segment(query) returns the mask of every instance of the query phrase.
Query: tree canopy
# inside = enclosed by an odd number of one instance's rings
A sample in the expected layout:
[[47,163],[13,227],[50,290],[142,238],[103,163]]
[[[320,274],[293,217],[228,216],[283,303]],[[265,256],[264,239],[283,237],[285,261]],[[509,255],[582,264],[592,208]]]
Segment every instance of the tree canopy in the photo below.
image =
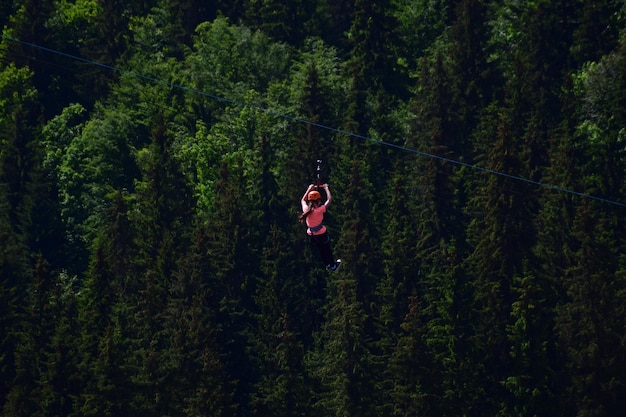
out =
[[[175,1],[1,1],[0,91],[0,416],[359,416],[617,416],[626,408],[626,113],[626,7],[622,1],[359,0],[355,1]],[[301,193],[316,180],[317,159],[334,196],[324,221],[342,269],[332,274],[322,269],[298,219]]]

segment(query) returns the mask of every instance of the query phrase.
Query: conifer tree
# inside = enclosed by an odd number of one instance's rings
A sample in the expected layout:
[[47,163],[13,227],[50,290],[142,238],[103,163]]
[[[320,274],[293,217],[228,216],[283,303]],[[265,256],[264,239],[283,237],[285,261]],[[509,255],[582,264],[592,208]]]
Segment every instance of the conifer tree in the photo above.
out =
[[249,397],[253,385],[258,379],[258,367],[251,361],[249,349],[250,343],[248,330],[253,296],[256,284],[255,277],[259,267],[259,260],[247,245],[252,242],[250,234],[255,231],[247,226],[251,224],[243,210],[248,205],[241,202],[246,196],[243,181],[243,160],[236,156],[233,161],[224,161],[219,168],[219,177],[215,188],[216,196],[214,210],[207,218],[211,226],[208,232],[206,255],[210,260],[210,267],[215,273],[219,305],[216,321],[221,323],[223,329],[216,342],[224,351],[227,359],[224,364],[230,381],[238,381],[233,391],[233,399],[241,408],[242,413],[249,412]]
[[436,41],[450,25],[449,10],[451,6],[450,2],[443,0],[412,0],[401,2],[391,2],[391,10],[398,22],[395,28],[399,42],[397,46],[398,65],[403,65],[410,71],[418,69],[418,61],[423,58]]
[[404,82],[402,69],[398,65],[394,48],[400,44],[397,36],[397,32],[393,30],[397,24],[395,17],[391,12],[390,1],[357,0],[354,4],[352,23],[348,33],[352,70],[355,77],[358,73],[368,85],[362,89],[378,93],[379,89],[393,96],[403,96]]
[[40,375],[46,375],[42,357],[49,342],[51,328],[48,299],[50,287],[50,280],[44,263],[40,257],[37,262],[24,300],[23,313],[19,327],[14,330],[18,343],[14,350],[15,360],[15,378],[12,382],[12,386],[6,397],[7,402],[3,410],[6,415],[17,416],[36,415],[41,412],[40,407],[43,406],[41,395],[41,385],[45,384]]
[[[474,389],[480,387],[476,394],[486,399],[481,414],[498,408],[499,399],[503,397],[501,379],[510,372],[511,361],[508,355],[509,348],[506,333],[510,318],[512,301],[512,280],[523,273],[522,266],[535,242],[535,235],[532,221],[534,213],[533,194],[529,186],[519,183],[514,183],[500,175],[480,176],[481,183],[476,186],[476,195],[470,199],[472,211],[481,212],[481,217],[474,217],[469,227],[468,238],[474,250],[467,260],[467,269],[472,275],[474,291],[472,318],[472,354],[477,378]],[[485,165],[491,169],[520,177],[525,171],[520,160],[520,150],[510,125],[510,119],[504,111],[494,113],[490,123],[479,127],[480,135],[485,135],[483,140],[476,143],[483,155]]]
[[[37,139],[39,126],[38,120],[39,114],[38,94],[32,83],[32,73],[26,69],[18,69],[11,63],[0,71],[0,156],[0,232],[2,239],[0,243],[0,292],[3,298],[2,317],[0,324],[2,330],[0,365],[3,380],[0,384],[0,407],[4,407],[8,395],[12,390],[20,399],[22,394],[28,395],[24,384],[35,383],[28,378],[35,364],[29,361],[29,346],[23,346],[25,357],[19,358],[16,353],[22,342],[24,327],[28,327],[26,315],[27,295],[32,289],[34,262],[33,250],[37,250],[34,232],[47,225],[33,223],[33,213],[37,200],[47,201],[40,175],[42,157]],[[25,409],[26,414],[33,409]],[[19,408],[19,404],[12,403]]]
[[[26,181],[20,193],[27,204],[19,203],[20,221],[16,218],[14,226],[19,230],[28,252],[23,254],[33,265],[30,272],[19,279],[24,292],[22,303],[15,312],[20,311],[20,324],[16,329],[15,337],[18,342],[15,351],[10,353],[17,365],[16,376],[24,379],[16,380],[7,396],[7,415],[31,415],[70,414],[73,404],[72,397],[78,392],[71,389],[77,387],[72,381],[76,372],[76,355],[71,355],[73,331],[71,331],[75,312],[71,305],[66,308],[65,303],[71,303],[70,293],[66,299],[62,291],[63,263],[60,249],[63,245],[63,236],[59,234],[58,211],[54,199],[55,188],[42,168],[42,155],[40,142],[34,140],[28,147],[29,153],[16,155],[21,161],[19,170]],[[19,262],[19,255],[9,247],[7,252],[18,256],[12,262]],[[6,300],[9,307],[13,299],[8,296]],[[8,273],[17,273],[13,268],[8,268]],[[62,323],[69,323],[69,327],[62,327]]]
[[31,415],[35,416],[60,415],[70,415],[73,410],[75,396],[79,393],[76,377],[78,358],[73,336],[77,336],[73,327],[75,316],[72,289],[62,276],[55,276],[56,271],[50,270],[41,254],[35,262],[32,280],[25,303],[22,330],[18,333],[20,344],[15,353],[18,377],[7,397],[8,403],[5,409],[6,415]]
[[372,354],[367,333],[367,316],[357,296],[357,283],[348,273],[343,272],[329,283],[329,302],[326,312],[326,319],[316,348],[309,356],[307,363],[310,375],[314,378],[316,391],[313,400],[313,410],[315,414],[328,415],[358,415],[366,417],[376,415],[374,388],[371,383],[374,377],[374,368],[372,368]]
[[[457,47],[465,51],[460,45],[470,40],[460,40],[456,34],[449,43],[443,43],[432,51],[432,56],[422,58],[418,88],[421,93],[411,104],[416,118],[406,142],[412,148],[422,150],[433,156],[414,157],[406,166],[406,178],[414,178],[407,185],[407,203],[414,215],[414,275],[411,290],[420,306],[418,319],[424,321],[424,356],[431,358],[430,366],[422,368],[427,372],[419,377],[429,382],[421,388],[423,395],[437,399],[431,406],[443,415],[454,409],[466,409],[469,401],[472,374],[469,370],[472,359],[468,342],[471,326],[469,311],[472,295],[462,264],[467,255],[466,229],[470,218],[465,209],[468,197],[467,171],[445,160],[471,160],[472,154],[462,145],[469,142],[473,119],[464,117],[461,103],[466,94],[481,94],[477,89],[469,89],[463,86],[464,78],[457,73],[459,61],[468,60],[477,67],[481,57],[453,54]],[[459,31],[468,24],[465,17],[454,23],[453,32]],[[452,59],[446,59],[446,51],[450,51]],[[479,42],[474,35],[473,42]]]
[[79,377],[79,365],[80,361],[79,346],[80,335],[78,319],[78,307],[76,293],[78,286],[77,278],[61,271],[52,283],[53,287],[49,294],[49,300],[53,324],[51,325],[52,331],[49,345],[44,354],[45,375],[41,389],[41,402],[44,415],[62,415],[71,416],[75,410],[76,400],[82,389]]
[[[334,192],[344,201],[339,219],[342,229],[340,244],[353,274],[358,283],[357,298],[361,301],[368,301],[374,287],[375,278],[380,272],[380,257],[371,243],[378,238],[376,229],[375,204],[374,194],[383,187],[384,178],[372,175],[374,167],[379,167],[380,147],[353,141],[352,137],[341,138],[339,150],[342,156],[337,177],[344,187]],[[355,14],[350,31],[351,35],[351,56],[346,65],[346,75],[350,80],[344,122],[346,130],[361,137],[368,137],[377,114],[378,107],[383,89],[381,79],[369,76],[375,74],[375,67],[385,60],[379,55],[374,59],[368,47],[381,41],[382,35],[380,31],[384,27],[381,9],[367,1],[355,4]],[[382,26],[380,27],[367,24],[369,12],[375,12],[371,18]]]
[[381,415],[402,416],[413,416],[437,410],[437,405],[441,401],[431,402],[429,407],[427,399],[428,393],[433,391],[431,386],[435,381],[427,376],[430,363],[428,357],[428,350],[425,345],[424,340],[427,325],[421,320],[422,313],[420,311],[419,302],[414,294],[408,300],[408,310],[401,325],[401,332],[393,354],[390,358],[389,370],[394,379],[393,387],[390,392],[390,396],[394,401],[386,407],[388,412]]
[[278,1],[266,0],[258,2],[252,1],[248,2],[246,9],[246,18],[245,23],[253,29],[257,28],[270,37],[278,41],[283,41],[292,44],[297,44],[298,32],[304,29],[303,23],[296,20],[299,14],[299,10],[301,7],[300,1],[294,1],[287,3]]
[[[407,299],[419,284],[419,264],[415,255],[417,237],[414,212],[408,208],[410,204],[409,191],[410,186],[406,176],[397,173],[403,171],[397,167],[396,177],[390,181],[390,204],[384,224],[386,228],[382,231],[382,239],[381,243],[384,269],[384,274],[377,283],[374,292],[377,305],[374,321],[376,339],[373,344],[377,353],[374,364],[380,376],[377,381],[378,407],[382,416],[392,413],[393,404],[388,400],[397,388],[397,368],[389,363],[393,360],[392,355],[403,334],[401,327],[403,320],[407,315]],[[398,361],[411,359],[402,357]]]
[[[624,283],[619,263],[624,233],[620,212],[612,204],[597,202],[588,197],[575,201],[571,225],[571,232],[564,254],[568,262],[563,271],[562,289],[565,293],[564,302],[557,307],[556,328],[567,359],[566,373],[571,380],[566,399],[580,415],[611,414],[624,405],[621,400],[624,385],[616,382],[613,372],[623,372],[624,362],[614,349],[621,343],[617,335],[623,333],[624,323],[623,307]],[[623,152],[620,144],[623,135],[621,126],[625,118],[623,108],[617,103],[623,100],[626,84],[623,73],[624,63],[624,49],[621,45],[615,52],[605,57],[602,61],[583,70],[575,80],[575,89],[582,105],[578,109],[580,120],[574,137],[577,151],[574,155],[582,159],[574,159],[579,173],[576,186],[588,193],[622,200],[624,195],[624,177],[626,171],[620,156]],[[600,304],[591,300],[603,300]]]
[[132,392],[128,369],[124,362],[128,359],[130,338],[128,330],[129,311],[136,302],[137,283],[131,278],[137,273],[132,264],[136,251],[133,240],[134,234],[129,217],[128,195],[119,191],[112,196],[113,202],[107,213],[107,222],[94,242],[89,268],[85,275],[85,280],[80,292],[78,318],[81,330],[79,349],[80,357],[78,372],[81,389],[76,399],[76,404],[73,415],[78,416],[95,416],[127,412]]
[[503,384],[512,396],[511,400],[503,402],[500,413],[507,415],[564,415],[568,406],[562,403],[558,378],[560,370],[555,359],[556,344],[553,335],[554,322],[553,317],[554,289],[548,279],[533,276],[527,271],[525,276],[513,277],[511,288],[514,299],[511,305],[511,319],[507,332],[510,343],[511,369]]
[[14,328],[18,325],[18,313],[23,301],[22,289],[16,284],[23,278],[28,278],[27,270],[28,266],[23,245],[17,237],[13,229],[13,224],[10,219],[10,213],[8,201],[7,185],[3,180],[0,184],[0,245],[1,249],[0,254],[0,298],[4,300],[0,307],[0,331],[2,335],[0,339],[0,349],[4,352],[0,356],[0,375],[2,375],[2,382],[0,386],[0,407],[4,407],[7,395],[12,386],[12,382],[15,376],[15,350],[18,344]]
[[567,374],[571,379],[566,398],[569,404],[580,415],[608,415],[616,413],[624,404],[623,400],[626,387],[617,375],[622,375],[625,365],[620,347],[625,325],[623,308],[626,291],[623,276],[617,275],[619,255],[613,251],[620,245],[616,239],[616,219],[592,201],[581,202],[574,222],[572,232],[578,244],[573,248],[570,265],[565,271],[564,286],[568,299],[557,308],[556,327],[561,344],[567,356]]
[[[258,117],[257,133],[260,137],[255,144],[252,167],[259,173],[250,177],[259,179],[251,194],[256,206],[252,211],[258,222],[259,243],[264,247],[259,253],[260,269],[256,286],[254,316],[257,335],[252,337],[255,355],[260,365],[263,377],[257,384],[256,395],[252,396],[253,409],[259,415],[291,415],[301,413],[304,409],[301,401],[307,398],[302,382],[304,377],[302,364],[303,348],[302,342],[295,342],[294,328],[300,330],[300,340],[310,340],[310,336],[303,333],[312,331],[312,318],[317,314],[313,309],[315,293],[296,275],[299,268],[293,260],[298,258],[289,241],[295,219],[288,216],[287,205],[291,202],[281,200],[276,180],[272,174],[275,152],[265,132],[271,130],[271,126],[264,117]],[[297,384],[289,386],[288,380]],[[278,354],[277,349],[282,349],[282,354]]]
[[131,278],[139,290],[128,301],[134,301],[129,326],[137,333],[131,342],[136,355],[129,359],[128,365],[136,370],[134,381],[137,387],[133,407],[146,415],[163,415],[169,413],[173,403],[170,397],[172,392],[168,387],[171,363],[167,361],[167,343],[165,333],[167,303],[174,272],[186,243],[191,203],[188,190],[172,150],[171,135],[167,130],[162,117],[157,116],[150,144],[138,154],[138,163],[143,175],[137,183],[132,219],[135,225],[137,253],[133,260],[139,274]]
[[[350,81],[343,124],[345,130],[356,135],[360,139],[357,143],[355,137],[351,137],[353,149],[346,148],[339,150],[351,158],[368,161],[359,174],[371,185],[371,196],[386,186],[386,177],[372,174],[374,170],[383,170],[391,168],[385,154],[385,148],[378,146],[361,147],[364,138],[373,137],[380,140],[397,139],[394,133],[398,132],[393,115],[399,99],[405,97],[404,82],[405,70],[398,65],[394,48],[398,41],[396,32],[391,29],[397,25],[388,2],[374,2],[367,0],[354,2],[354,15],[348,35],[349,45],[349,58],[345,63],[345,73]],[[372,220],[381,221],[380,215],[373,204]]]
[[128,413],[134,391],[130,382],[130,376],[125,370],[124,360],[130,352],[125,347],[127,340],[122,336],[124,333],[119,320],[111,323],[107,323],[97,341],[97,355],[89,365],[89,378],[84,385],[76,408],[71,416],[86,416],[119,415],[123,413]]
[[400,175],[393,179],[391,185],[390,205],[387,215],[387,220],[383,223],[387,226],[383,234],[382,247],[383,251],[385,275],[377,287],[377,291],[380,303],[381,334],[397,334],[402,319],[405,315],[406,301],[408,297],[418,285],[418,275],[419,264],[415,254],[418,237],[414,231],[416,229],[414,213],[409,209],[411,199],[409,193],[409,185],[405,176]]
[[[446,117],[438,117],[443,126],[442,139],[446,143],[455,159],[471,160],[471,139],[469,135],[476,127],[480,115],[491,100],[500,93],[503,81],[501,75],[490,61],[490,54],[493,50],[489,40],[489,4],[482,0],[463,0],[456,3],[449,11],[452,21],[446,35],[443,54],[449,56],[441,74],[437,74],[438,68],[433,68],[430,74],[441,85],[434,91],[444,91],[444,102],[437,103],[437,109]],[[430,84],[429,79],[422,82]]]
[[217,342],[229,339],[224,333],[229,328],[220,321],[220,311],[223,294],[221,290],[222,283],[217,280],[217,275],[211,267],[211,262],[206,252],[209,246],[207,229],[211,227],[199,221],[195,230],[189,250],[181,259],[180,266],[175,273],[167,309],[165,335],[168,347],[167,359],[172,365],[170,382],[172,389],[171,398],[172,408],[191,416],[211,415],[225,417],[237,415],[238,404],[234,400],[237,381],[231,376],[225,363],[229,360],[225,346]]
[[[264,353],[258,358],[261,362],[262,372],[260,379],[256,386],[256,392],[252,397],[252,408],[255,415],[265,415],[269,414],[286,417],[296,415],[311,415],[311,391],[306,382],[307,378],[304,367],[304,337],[294,329],[288,313],[284,313],[283,320],[279,328],[260,336],[263,340],[258,340],[256,344],[259,353]],[[261,346],[262,343],[269,346]]]
[[43,106],[38,109],[47,113],[43,114],[53,115],[59,108],[54,101],[61,98],[54,95],[56,88],[54,88],[53,74],[57,73],[54,63],[58,58],[40,48],[31,45],[37,45],[42,46],[50,43],[52,35],[46,24],[54,12],[54,5],[52,1],[45,1],[39,2],[31,0],[27,0],[22,2],[10,17],[10,23],[3,33],[9,37],[2,39],[3,46],[2,53],[3,58],[16,67],[26,69],[31,72],[31,83],[39,93],[39,101]]
[[356,280],[356,298],[369,307],[372,300],[373,292],[382,270],[382,263],[379,246],[375,244],[378,238],[373,211],[375,200],[367,176],[371,167],[365,167],[364,161],[356,160],[344,161],[348,170],[344,176],[337,178],[344,187],[335,192],[336,205],[341,204],[341,212],[337,217],[341,227],[341,232],[336,240],[334,251],[347,260],[344,271]]
[[603,1],[582,0],[569,7],[577,9],[572,11],[574,17],[571,23],[572,24],[571,55],[574,61],[573,64],[577,67],[589,61],[596,61],[599,57],[610,54],[617,45],[619,41],[619,36],[618,34],[620,25],[618,21],[623,10],[623,4],[618,1],[609,0]]
[[[532,304],[534,311],[537,300],[532,299],[541,297],[541,308],[545,313],[539,327],[552,327],[549,335],[545,340],[545,348],[549,362],[545,368],[547,376],[551,377],[550,382],[553,386],[549,391],[554,397],[550,404],[544,406],[548,411],[552,406],[564,415],[572,412],[572,405],[565,394],[569,389],[568,375],[565,371],[565,364],[568,360],[566,351],[560,346],[558,334],[554,327],[558,321],[557,307],[566,300],[564,286],[565,272],[571,261],[571,248],[576,246],[575,239],[571,232],[576,210],[576,198],[570,194],[549,189],[541,195],[541,209],[536,217],[537,231],[537,243],[533,249],[533,255],[538,260],[533,279],[526,282],[526,293],[532,288],[538,288],[541,293],[533,289],[534,297],[529,296],[522,305]],[[574,189],[578,188],[576,179],[581,177],[580,171],[574,150],[577,146],[574,137],[572,124],[575,120],[565,118],[561,127],[555,130],[555,138],[552,142],[548,154],[551,163],[545,172],[544,182],[565,189]],[[564,111],[572,111],[572,106],[576,101],[572,94],[568,94],[564,102]],[[519,349],[525,345],[518,345]]]

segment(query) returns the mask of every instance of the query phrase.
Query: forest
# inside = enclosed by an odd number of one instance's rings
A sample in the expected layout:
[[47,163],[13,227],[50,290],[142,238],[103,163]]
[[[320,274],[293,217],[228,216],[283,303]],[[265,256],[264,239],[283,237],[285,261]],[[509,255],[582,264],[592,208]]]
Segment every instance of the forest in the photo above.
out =
[[[418,417],[586,417],[623,416],[626,403],[626,2],[617,0],[0,0],[0,417]],[[325,270],[299,219],[302,194],[318,177],[333,190],[325,221],[334,253],[344,264],[333,274]]]

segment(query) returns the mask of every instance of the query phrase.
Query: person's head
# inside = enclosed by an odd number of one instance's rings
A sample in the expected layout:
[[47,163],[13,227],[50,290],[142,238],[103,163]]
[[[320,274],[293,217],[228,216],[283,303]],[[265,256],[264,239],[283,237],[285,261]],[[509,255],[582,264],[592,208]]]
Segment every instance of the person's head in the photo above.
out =
[[315,190],[309,192],[307,198],[309,201],[310,202],[315,205],[319,205],[321,201],[321,196],[319,192]]

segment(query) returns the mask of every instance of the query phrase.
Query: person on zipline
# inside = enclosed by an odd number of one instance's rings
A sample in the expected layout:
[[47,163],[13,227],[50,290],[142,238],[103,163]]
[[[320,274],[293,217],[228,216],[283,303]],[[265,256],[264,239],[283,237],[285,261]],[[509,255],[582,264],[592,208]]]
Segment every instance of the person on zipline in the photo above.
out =
[[318,249],[324,265],[328,271],[336,271],[341,264],[341,259],[334,259],[330,243],[330,239],[326,228],[323,224],[324,214],[326,213],[328,205],[332,202],[332,196],[327,183],[322,186],[326,193],[327,199],[322,205],[321,194],[315,189],[316,185],[310,184],[301,199],[302,213],[299,220],[307,225],[307,233],[311,244],[316,245]]

